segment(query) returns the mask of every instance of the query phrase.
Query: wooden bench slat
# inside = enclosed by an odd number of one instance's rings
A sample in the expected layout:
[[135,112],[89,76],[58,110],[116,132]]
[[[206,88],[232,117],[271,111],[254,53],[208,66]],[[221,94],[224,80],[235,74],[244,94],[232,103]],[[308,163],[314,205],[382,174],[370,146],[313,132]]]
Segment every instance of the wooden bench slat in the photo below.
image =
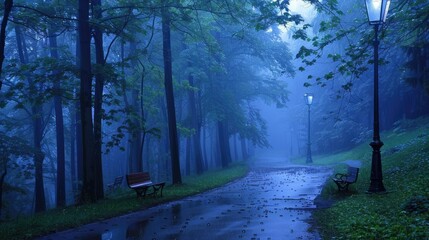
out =
[[130,184],[129,188],[130,187],[131,188],[135,188],[143,186],[149,186],[153,184],[152,182],[141,182],[143,183],[138,183]]

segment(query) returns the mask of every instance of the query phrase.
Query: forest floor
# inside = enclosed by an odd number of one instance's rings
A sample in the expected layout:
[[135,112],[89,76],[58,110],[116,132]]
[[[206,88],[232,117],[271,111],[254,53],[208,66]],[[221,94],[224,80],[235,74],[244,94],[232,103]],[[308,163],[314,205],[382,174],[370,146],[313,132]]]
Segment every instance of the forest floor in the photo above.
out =
[[[320,199],[331,203],[327,207],[316,210],[314,216],[318,230],[324,239],[429,239],[429,118],[398,123],[395,129],[381,134],[381,138],[384,143],[382,148],[383,182],[387,191],[383,194],[367,194],[370,183],[371,162],[372,148],[366,143],[347,151],[332,155],[312,157],[315,165],[328,165],[334,168],[334,172],[345,173],[349,160],[358,160],[362,162],[357,183],[350,185],[350,191],[346,193],[340,193],[333,181],[328,181],[323,190]],[[304,162],[306,159],[297,159],[297,163]]]
[[[332,173],[331,169],[326,167],[294,166],[286,164],[283,158],[278,161],[269,163],[267,167],[253,165],[248,175],[222,187],[200,194],[115,218],[100,221],[73,229],[46,236],[39,239],[147,239],[201,239],[201,235],[206,239],[319,239],[317,232],[309,232],[311,213],[315,209],[314,200],[319,194],[326,180]],[[264,159],[261,163],[267,164],[268,160]]]

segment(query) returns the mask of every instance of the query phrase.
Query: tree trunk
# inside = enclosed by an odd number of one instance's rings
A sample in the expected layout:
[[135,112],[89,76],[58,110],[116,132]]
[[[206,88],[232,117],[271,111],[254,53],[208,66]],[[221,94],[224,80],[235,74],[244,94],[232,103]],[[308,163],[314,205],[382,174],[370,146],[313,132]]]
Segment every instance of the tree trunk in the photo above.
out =
[[[7,23],[9,19],[9,16],[13,6],[13,0],[5,0],[4,3],[4,11],[3,18],[1,23],[0,34],[0,76],[1,78],[2,70],[2,65],[5,58],[4,52],[6,40],[6,31]],[[3,83],[0,79],[0,91]]]
[[[33,127],[35,131],[34,142],[38,144],[35,145],[36,152],[34,157],[35,171],[35,213],[46,211],[46,203],[44,190],[43,167],[43,162],[45,157],[44,153],[39,149],[41,149],[42,129],[41,119],[37,118],[33,123]],[[35,107],[32,112],[39,112],[39,107]]]
[[170,14],[167,8],[163,6],[162,13],[162,23],[163,45],[164,74],[165,82],[165,90],[167,106],[168,118],[169,133],[170,147],[171,163],[172,171],[172,184],[178,184],[182,182],[181,177],[180,167],[179,152],[179,144],[178,140],[177,131],[175,109],[173,88],[172,77],[172,60],[171,51],[170,28]]
[[2,215],[2,210],[3,204],[2,200],[3,188],[4,190],[3,186],[5,177],[7,174],[7,164],[8,158],[4,156],[0,156],[0,163],[4,164],[3,165],[2,167],[4,170],[0,177],[0,219]]
[[237,136],[235,133],[233,136],[234,152],[234,160],[238,160],[237,144]]
[[[126,87],[124,87],[124,101],[128,119],[130,124],[129,137],[129,153],[128,157],[129,169],[130,172],[139,172],[143,171],[142,152],[142,136],[141,129],[142,131],[141,120],[143,115],[142,113],[143,109],[141,105],[139,109],[139,95],[143,94],[138,90],[133,87],[130,91],[131,100],[129,101],[127,96]],[[129,45],[129,58],[132,58],[135,53],[137,49],[136,43],[132,41]],[[134,66],[138,63],[132,59],[132,66]],[[139,119],[137,116],[142,117]],[[129,73],[132,75],[134,73]]]
[[[196,169],[196,173],[199,174],[203,173],[203,159],[201,145],[201,119],[200,115],[197,110],[196,99],[194,90],[190,89],[189,91],[188,89],[189,104],[190,112],[191,128],[195,128],[195,132],[193,136],[192,135],[193,150]],[[189,75],[189,83],[191,87],[195,87],[193,76]]]
[[[74,197],[79,197],[82,191],[83,177],[83,154],[82,145],[83,147],[82,138],[82,127],[80,117],[81,113],[80,112],[80,100],[75,100],[73,105],[74,111],[73,110],[74,115],[72,117],[72,122],[74,123],[74,127],[71,131],[75,131],[75,137],[76,159],[76,171],[75,186]],[[80,42],[78,37],[76,40],[76,66],[80,68]],[[75,99],[80,99],[80,93],[77,87],[75,90]],[[75,203],[79,203],[80,199],[75,199]]]
[[218,131],[220,151],[221,163],[222,168],[227,168],[229,163],[231,162],[231,157],[229,143],[229,139],[226,126],[225,121],[218,121]]
[[138,105],[138,101],[139,91],[135,89],[131,89],[131,105],[128,109],[134,113],[129,114],[132,125],[130,136],[131,140],[130,147],[130,160],[134,167],[133,171],[139,172],[143,170],[141,150],[142,138],[141,129],[142,129],[140,121],[141,119],[136,118],[136,114],[137,115],[141,116]]
[[96,202],[97,198],[97,194],[95,181],[96,177],[94,174],[95,170],[94,155],[93,156],[94,148],[94,138],[92,116],[92,90],[91,63],[90,47],[91,41],[89,18],[89,1],[83,0],[79,0],[78,20],[78,24],[80,47],[80,116],[82,127],[83,176],[83,184],[81,197],[81,201],[86,202]]
[[187,176],[191,175],[191,137],[187,137],[186,140],[186,153],[185,160],[186,158],[185,171],[185,175]]
[[243,160],[248,160],[248,156],[246,142],[245,138],[241,137],[240,138],[241,146],[242,156]]
[[203,137],[202,143],[203,157],[205,165],[204,163],[204,165],[205,169],[203,170],[208,170],[209,166],[209,160],[207,154],[207,139],[206,135],[207,133],[207,129],[204,127],[202,127],[202,132],[203,130],[202,136],[203,134],[202,139]]
[[[77,176],[76,183],[76,188],[77,192],[74,193],[78,193],[82,191],[83,177],[83,149],[82,130],[82,126],[80,118],[80,101],[76,101],[75,104],[75,115],[73,116],[75,124],[75,128],[73,130],[75,131],[76,135],[76,178]],[[80,99],[79,94],[76,93],[76,99]]]
[[[63,112],[62,109],[62,95],[60,83],[60,79],[54,79],[54,101],[56,128],[56,134],[57,156],[57,172],[56,195],[56,207],[64,207],[66,204],[65,181],[65,157],[64,134]],[[50,47],[51,57],[58,60],[57,41],[52,25],[49,30],[49,41]]]
[[71,176],[72,192],[75,193],[77,192],[77,188],[76,184],[77,180],[77,173],[76,154],[76,133],[75,128],[76,130],[75,123],[73,112],[74,114],[74,108],[70,107],[71,116],[70,127],[70,149],[69,147],[70,153],[70,172]]
[[[103,184],[102,163],[102,98],[105,79],[104,75],[102,70],[105,65],[103,45],[103,35],[102,31],[99,26],[95,26],[94,29],[95,53],[96,57],[96,64],[100,67],[95,76],[95,85],[94,108],[94,163],[95,167],[94,172],[96,193],[97,199],[102,199],[104,196]],[[93,12],[95,19],[101,20],[102,16],[101,11],[101,0],[92,0],[93,8]]]

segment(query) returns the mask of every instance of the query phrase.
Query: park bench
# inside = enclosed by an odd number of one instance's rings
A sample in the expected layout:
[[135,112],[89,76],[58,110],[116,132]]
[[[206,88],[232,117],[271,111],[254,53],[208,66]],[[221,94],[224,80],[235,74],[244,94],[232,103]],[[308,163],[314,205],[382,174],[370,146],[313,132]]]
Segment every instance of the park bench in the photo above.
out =
[[123,176],[120,176],[116,177],[113,183],[107,185],[107,190],[108,192],[112,191],[117,188],[119,188],[122,184],[123,180]]
[[340,191],[348,191],[348,186],[351,184],[356,182],[358,177],[359,169],[359,168],[349,166],[347,172],[347,174],[337,173],[334,178],[332,178],[335,183],[337,184],[339,192]]
[[154,183],[151,181],[150,176],[148,172],[138,172],[136,173],[131,173],[126,175],[127,183],[129,187],[130,188],[136,191],[137,197],[142,197],[146,196],[146,193],[149,188],[153,188],[153,192],[149,194],[151,194],[156,195],[158,191],[160,191],[160,195],[162,198],[162,192],[166,182],[162,182]]

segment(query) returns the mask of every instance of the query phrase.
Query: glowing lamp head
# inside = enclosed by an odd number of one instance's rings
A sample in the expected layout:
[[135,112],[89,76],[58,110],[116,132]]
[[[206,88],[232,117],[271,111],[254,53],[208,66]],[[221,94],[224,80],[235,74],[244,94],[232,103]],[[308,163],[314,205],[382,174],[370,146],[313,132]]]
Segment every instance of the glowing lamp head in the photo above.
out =
[[305,93],[304,96],[305,103],[308,105],[311,105],[313,101],[313,94],[309,93]]
[[390,4],[390,0],[365,0],[368,18],[369,22],[372,25],[385,23],[387,15]]

